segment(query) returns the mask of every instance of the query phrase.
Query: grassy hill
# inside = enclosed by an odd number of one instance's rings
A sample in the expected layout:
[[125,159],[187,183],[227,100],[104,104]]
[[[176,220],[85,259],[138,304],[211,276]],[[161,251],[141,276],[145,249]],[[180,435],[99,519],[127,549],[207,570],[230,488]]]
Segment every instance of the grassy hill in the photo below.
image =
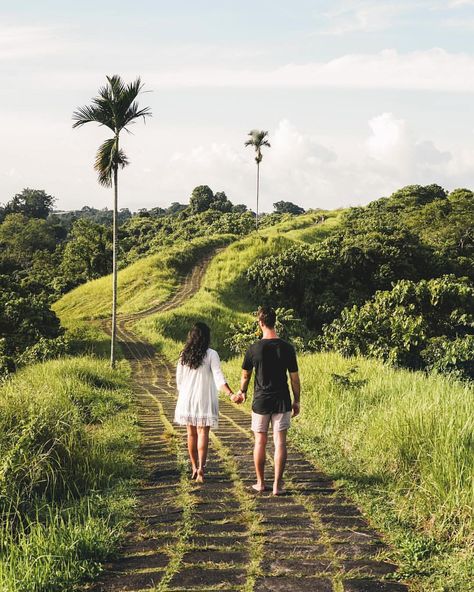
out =
[[327,219],[321,224],[321,213],[310,213],[262,231],[257,235],[253,235],[233,243],[215,257],[209,266],[200,290],[182,306],[171,311],[151,316],[140,321],[135,328],[159,349],[164,350],[171,359],[177,359],[182,343],[191,325],[197,320],[204,321],[211,327],[214,345],[219,348],[222,357],[227,358],[231,353],[225,345],[224,340],[231,324],[248,321],[256,305],[246,291],[245,272],[254,261],[276,254],[290,245],[298,242],[315,243],[327,237],[338,224],[342,210],[324,213]]
[[[227,244],[234,239],[230,234],[217,237],[200,238],[172,247],[164,247],[154,254],[139,260],[118,272],[118,313],[133,313],[167,300],[179,285],[180,277],[200,258],[219,246]],[[66,294],[53,305],[53,309],[59,317],[63,326],[68,327],[78,321],[105,318],[111,315],[111,298],[112,276],[108,275],[79,286]]]

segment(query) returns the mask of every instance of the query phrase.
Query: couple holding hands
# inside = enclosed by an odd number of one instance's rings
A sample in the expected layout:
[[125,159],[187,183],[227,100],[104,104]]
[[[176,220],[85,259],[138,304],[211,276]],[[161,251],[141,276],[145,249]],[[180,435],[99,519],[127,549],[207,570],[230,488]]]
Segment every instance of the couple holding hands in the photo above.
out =
[[[258,323],[262,332],[262,338],[249,347],[243,360],[240,390],[236,394],[230,388],[223,374],[218,353],[210,347],[210,329],[206,324],[198,322],[191,329],[177,365],[176,380],[179,394],[175,412],[175,423],[187,426],[188,451],[192,467],[192,478],[203,484],[208,448],[210,428],[217,428],[219,411],[218,390],[226,392],[234,403],[240,404],[245,401],[252,373],[255,371],[251,426],[255,436],[254,455],[256,482],[252,487],[258,492],[266,491],[264,473],[268,427],[272,425],[275,453],[273,495],[283,494],[283,476],[287,455],[286,437],[292,416],[298,415],[300,408],[300,384],[296,354],[293,346],[278,337],[275,331],[276,315],[272,307],[260,307],[257,313]],[[288,385],[289,374],[293,396],[292,402]]]

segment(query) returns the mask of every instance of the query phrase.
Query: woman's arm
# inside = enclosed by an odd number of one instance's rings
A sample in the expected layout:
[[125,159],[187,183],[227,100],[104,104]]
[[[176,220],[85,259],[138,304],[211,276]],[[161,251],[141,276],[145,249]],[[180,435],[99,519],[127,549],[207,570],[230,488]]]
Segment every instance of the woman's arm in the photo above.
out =
[[226,380],[222,371],[219,356],[216,351],[212,351],[210,357],[210,363],[213,376],[216,386],[219,390],[223,390],[227,395],[231,396],[233,393]]
[[183,366],[181,362],[181,359],[179,359],[177,364],[176,373],[176,382],[178,390],[179,390],[181,385],[183,372]]

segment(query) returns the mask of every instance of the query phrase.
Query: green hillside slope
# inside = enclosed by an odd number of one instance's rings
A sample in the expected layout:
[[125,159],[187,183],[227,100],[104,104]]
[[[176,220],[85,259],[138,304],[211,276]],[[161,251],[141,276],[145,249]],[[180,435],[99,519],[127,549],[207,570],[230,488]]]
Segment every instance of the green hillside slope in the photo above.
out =
[[210,264],[199,291],[181,307],[145,318],[135,325],[136,329],[159,349],[164,350],[170,358],[177,359],[183,341],[191,325],[197,320],[207,322],[213,331],[213,342],[223,357],[230,357],[230,352],[223,342],[231,324],[250,320],[250,313],[257,307],[248,294],[244,277],[246,270],[255,260],[276,254],[296,242],[314,243],[323,240],[338,224],[343,210],[323,213],[327,219],[321,224],[321,213],[310,213],[273,227],[233,243],[215,257]]
[[[171,247],[163,248],[148,257],[143,258],[118,272],[118,313],[134,313],[167,300],[179,285],[181,274],[189,270],[196,261],[217,247],[227,244],[233,240],[233,235],[222,235],[218,237],[199,238]],[[66,294],[52,306],[64,326],[68,327],[78,321],[108,317],[111,313],[111,299],[112,277],[108,275],[80,286]]]

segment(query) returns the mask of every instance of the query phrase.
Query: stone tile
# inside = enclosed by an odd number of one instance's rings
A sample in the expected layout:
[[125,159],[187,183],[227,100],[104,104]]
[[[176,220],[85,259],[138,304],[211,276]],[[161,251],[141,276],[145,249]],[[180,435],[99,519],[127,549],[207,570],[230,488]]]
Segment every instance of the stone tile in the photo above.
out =
[[380,542],[380,538],[375,532],[371,531],[347,530],[332,530],[328,529],[327,533],[329,537],[337,542],[364,543],[362,544],[372,543],[376,544]]
[[322,544],[317,544],[311,545],[285,541],[285,542],[270,543],[266,542],[264,548],[264,556],[275,559],[285,559],[289,557],[293,557],[303,559],[317,558],[325,555],[329,553],[329,548]]
[[183,562],[195,565],[199,563],[207,562],[222,563],[230,563],[241,564],[247,562],[249,557],[248,552],[242,551],[228,551],[230,550],[221,551],[210,549],[203,549],[201,550],[195,550],[187,552],[184,556]]
[[195,529],[197,534],[218,534],[241,533],[246,532],[248,529],[246,525],[238,523],[199,523]]
[[291,529],[302,529],[306,531],[314,529],[313,524],[309,518],[305,517],[295,516],[297,517],[272,516],[264,515],[263,524],[267,527],[274,527],[278,529],[286,530]]
[[342,561],[343,567],[346,571],[355,571],[360,572],[364,575],[377,576],[385,575],[396,572],[397,566],[393,564],[383,561],[377,561],[369,559],[360,559],[356,560],[346,560]]
[[397,582],[379,581],[364,579],[351,579],[343,582],[343,588],[344,592],[408,592],[408,587],[405,585]]
[[110,572],[107,576],[107,578],[95,585],[92,589],[93,592],[129,592],[148,589],[152,588],[159,584],[163,576],[163,572],[155,572],[139,573],[125,574]]
[[279,577],[266,577],[257,581],[253,592],[333,592],[332,584],[330,580],[325,578],[299,578],[284,576]]
[[240,584],[245,581],[246,573],[244,570],[234,569],[200,569],[195,567],[185,568],[178,573],[174,575],[170,583],[170,588],[177,587],[187,590],[199,589],[200,591],[204,587],[221,586],[223,585],[232,586]]
[[360,517],[338,516],[329,516],[321,515],[321,521],[329,527],[337,529],[342,529],[346,528],[353,529],[368,529],[370,528],[368,524],[364,519]]
[[149,555],[127,556],[119,559],[113,563],[113,569],[123,572],[127,572],[139,570],[150,570],[156,568],[162,568],[166,567],[169,561],[168,555],[164,553],[155,553]]
[[282,575],[292,575],[308,577],[338,571],[337,566],[329,559],[312,559],[305,560],[297,559],[288,559],[269,559],[262,562],[263,573],[269,576]]

